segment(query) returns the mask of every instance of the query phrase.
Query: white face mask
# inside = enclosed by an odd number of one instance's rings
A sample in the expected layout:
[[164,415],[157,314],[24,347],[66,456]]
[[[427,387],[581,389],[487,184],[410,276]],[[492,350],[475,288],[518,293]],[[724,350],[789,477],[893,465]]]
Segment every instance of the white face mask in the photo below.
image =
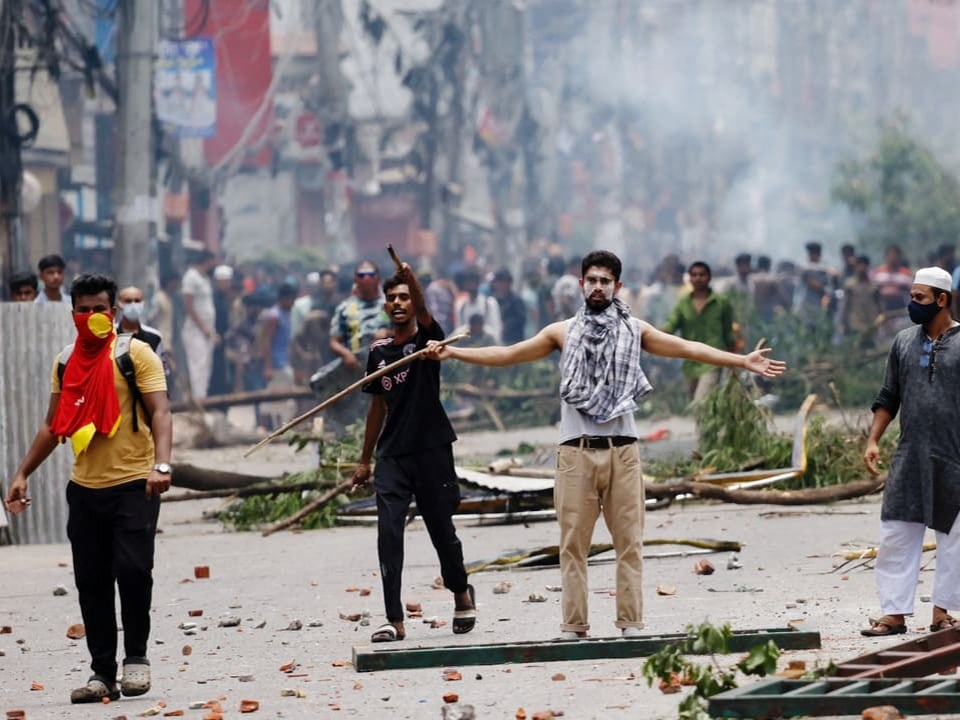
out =
[[143,302],[132,302],[122,305],[121,308],[122,314],[125,319],[132,321],[138,321],[142,315],[144,304]]

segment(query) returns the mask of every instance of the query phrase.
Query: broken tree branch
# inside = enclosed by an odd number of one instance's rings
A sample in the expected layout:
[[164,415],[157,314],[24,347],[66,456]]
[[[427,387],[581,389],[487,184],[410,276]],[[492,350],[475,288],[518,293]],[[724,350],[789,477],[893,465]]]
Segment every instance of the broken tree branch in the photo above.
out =
[[294,399],[314,398],[314,393],[307,387],[292,386],[288,388],[239,392],[190,400],[184,400],[170,403],[171,412],[182,412],[209,409],[220,409],[240,405],[245,405]]
[[647,498],[668,498],[683,494],[688,494],[701,499],[713,499],[736,504],[802,505],[827,503],[859,497],[879,491],[884,486],[885,476],[830,486],[792,490],[735,490],[712,484],[692,481],[684,481],[667,484],[645,484]]
[[353,484],[352,477],[340,483],[321,496],[313,500],[298,511],[292,515],[278,522],[262,531],[262,536],[266,537],[277,531],[290,527],[311,513],[321,508],[340,494],[350,489]]
[[263,483],[278,478],[267,478],[260,476],[198,467],[190,464],[176,464],[172,478],[172,485],[176,487],[199,491],[219,491],[226,490],[235,491],[239,489]]
[[213,498],[242,498],[255,496],[268,495],[291,492],[300,492],[310,490],[320,490],[330,488],[330,481],[319,480],[285,484],[279,482],[263,485],[256,485],[240,488],[227,488],[220,490],[202,492],[188,491],[174,495],[166,494],[161,497],[163,502],[173,502],[208,499]]

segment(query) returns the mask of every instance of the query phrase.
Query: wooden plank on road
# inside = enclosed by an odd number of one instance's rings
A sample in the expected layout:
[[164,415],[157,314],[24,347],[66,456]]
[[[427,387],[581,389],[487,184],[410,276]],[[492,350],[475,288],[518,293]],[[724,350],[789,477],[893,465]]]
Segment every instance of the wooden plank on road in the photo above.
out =
[[[690,637],[685,633],[648,635],[634,638],[588,638],[577,640],[559,640],[450,646],[429,646],[411,647],[407,641],[369,645],[358,645],[353,647],[353,664],[358,672],[453,666],[459,666],[645,657],[651,655],[666,645],[681,643]],[[808,649],[821,648],[819,631],[788,627],[767,629],[734,631],[728,642],[729,653],[745,652],[753,647],[771,640],[781,649]]]

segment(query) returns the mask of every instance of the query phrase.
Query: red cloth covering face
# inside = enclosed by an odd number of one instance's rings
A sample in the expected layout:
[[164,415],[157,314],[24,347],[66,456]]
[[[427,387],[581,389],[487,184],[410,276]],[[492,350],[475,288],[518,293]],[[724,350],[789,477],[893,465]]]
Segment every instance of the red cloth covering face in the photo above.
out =
[[108,313],[74,313],[73,318],[78,331],[77,341],[64,371],[58,405],[50,430],[62,440],[69,437],[76,456],[85,451],[97,432],[112,438],[121,422],[120,406],[114,381],[113,341],[116,335],[112,316]]

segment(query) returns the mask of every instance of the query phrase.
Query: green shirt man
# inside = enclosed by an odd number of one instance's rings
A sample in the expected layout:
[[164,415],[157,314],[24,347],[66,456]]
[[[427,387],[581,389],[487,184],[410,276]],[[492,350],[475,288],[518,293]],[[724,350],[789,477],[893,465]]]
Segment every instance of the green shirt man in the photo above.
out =
[[[681,335],[686,339],[700,342],[729,352],[735,347],[734,318],[732,305],[728,298],[715,292],[710,288],[711,272],[708,264],[698,261],[691,264],[688,269],[689,279],[693,289],[690,293],[680,299],[669,315],[663,329],[667,332]],[[688,381],[688,388],[693,401],[701,400],[719,380],[719,368],[685,359],[682,368],[683,375]]]

